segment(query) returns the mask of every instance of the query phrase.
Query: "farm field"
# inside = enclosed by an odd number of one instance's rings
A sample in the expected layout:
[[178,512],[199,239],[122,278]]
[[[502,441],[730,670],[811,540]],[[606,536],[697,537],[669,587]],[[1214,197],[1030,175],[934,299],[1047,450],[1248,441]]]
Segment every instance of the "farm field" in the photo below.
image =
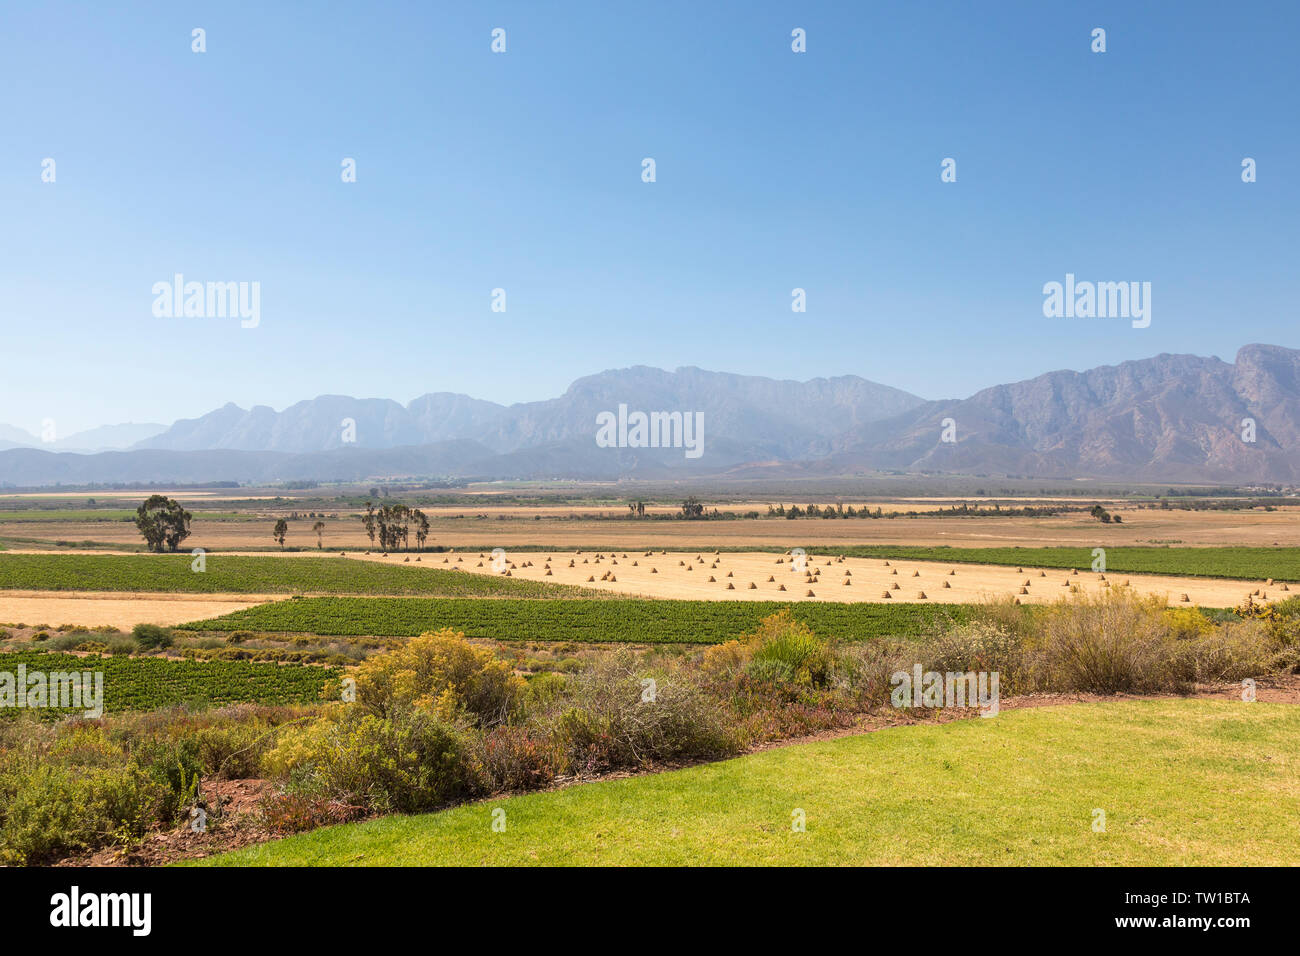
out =
[[[1300,865],[1294,822],[1300,817],[1300,706],[1196,700],[1147,700],[1011,710],[994,717],[900,727],[822,742],[792,745],[708,765],[472,804],[438,813],[335,826],[209,858],[202,865],[234,866],[597,865],[878,865],[1045,866]],[[505,812],[506,831],[494,833],[491,813],[498,807]],[[1093,832],[1094,807],[1105,809],[1105,832]],[[796,810],[806,817],[806,832],[791,832]]]
[[[244,661],[184,661],[153,657],[119,657],[69,654],[27,650],[0,654],[0,662],[6,671],[15,671],[21,664],[30,672],[103,672],[104,712],[114,713],[126,710],[150,710],[182,703],[213,706],[242,702],[277,704],[320,702],[324,686],[339,675],[337,668],[294,664],[277,665]],[[13,709],[0,709],[0,716],[21,713]],[[43,712],[54,717],[62,712],[50,707]]]
[[[975,603],[1011,595],[1024,603],[1046,603],[1074,593],[1091,593],[1124,584],[1142,593],[1163,596],[1169,603],[1232,608],[1258,590],[1257,598],[1285,596],[1291,586],[1283,582],[1263,587],[1265,578],[1247,580],[1113,573],[1090,572],[1091,552],[1066,552],[1064,557],[1079,557],[1078,570],[1047,571],[1029,564],[1010,566],[831,556],[825,553],[808,553],[801,562],[785,554],[769,552],[583,552],[506,553],[505,566],[511,577],[493,571],[490,558],[467,560],[466,569],[475,574],[494,574],[497,580],[552,582],[634,596],[692,600],[824,602],[937,601],[952,603]],[[401,559],[391,555],[386,559],[375,556],[361,560],[391,562]],[[1271,562],[1260,560],[1250,566],[1267,566]],[[1062,560],[1057,551],[1048,560]]]
[[44,591],[141,591],[227,594],[347,593],[356,594],[398,594],[451,596],[580,597],[584,592],[550,583],[467,575],[457,570],[416,566],[415,557],[423,557],[422,563],[442,560],[443,555],[410,555],[410,567],[399,556],[386,565],[376,561],[350,561],[338,555],[207,555],[205,571],[194,572],[190,554],[129,555],[0,553],[0,597],[5,589]]
[[[430,511],[430,545],[489,551],[491,548],[542,545],[556,549],[665,548],[669,551],[705,547],[809,547],[899,543],[915,546],[1036,547],[1049,545],[1081,548],[1165,545],[1212,548],[1221,545],[1300,548],[1300,523],[1296,506],[1283,505],[1274,510],[1194,511],[1147,509],[1121,504],[1112,507],[1123,523],[1102,525],[1083,512],[1056,517],[916,517],[835,519],[800,519],[761,518],[708,521],[611,519],[626,511],[626,505],[605,509],[575,505],[569,511],[573,518],[523,507],[489,510],[493,502],[485,500],[481,509],[463,508],[453,517],[446,510]],[[134,525],[128,522],[57,520],[57,512],[36,512],[12,522],[0,511],[0,542],[9,542],[13,547],[54,548],[58,542],[88,541],[124,550],[144,550]],[[244,511],[242,520],[207,520],[195,517],[186,547],[212,551],[279,550],[270,533],[275,516],[291,509],[277,501],[263,513]],[[323,534],[324,547],[344,550],[364,550],[372,546],[358,517],[342,517],[356,510],[333,504],[329,508],[340,511],[340,519],[327,519]],[[287,546],[316,548],[316,535],[311,532],[311,520],[291,520]],[[607,510],[611,520],[593,520],[580,515]],[[766,511],[767,502],[755,502],[751,510]],[[872,503],[890,512],[890,502]],[[43,521],[30,515],[44,514],[51,517]]]
[[120,592],[40,592],[0,590],[0,622],[98,627],[107,626],[128,630],[138,623],[172,626],[198,617],[220,615],[255,606],[260,603],[282,599],[285,595],[192,595],[173,593],[136,593],[124,598]]
[[[1196,577],[1251,579],[1274,579],[1293,582],[1300,581],[1300,548],[1227,547],[1205,548],[1162,547],[1107,547],[1104,552],[1108,571]],[[1095,559],[1091,548],[1047,547],[1029,548],[929,547],[882,545],[825,549],[826,553],[854,557],[940,561],[997,565],[1031,566],[1036,568],[1087,569]]]
[[[428,598],[365,598],[325,597],[297,599],[261,605],[214,619],[190,622],[183,629],[213,631],[301,632],[326,636],[411,636],[445,627],[464,632],[467,637],[500,640],[656,643],[718,643],[749,633],[762,619],[787,605],[775,602],[741,602],[646,600],[609,600],[601,601]],[[962,618],[968,610],[958,605],[808,603],[794,606],[794,616],[823,636],[854,640],[888,636],[915,637],[937,620]]]

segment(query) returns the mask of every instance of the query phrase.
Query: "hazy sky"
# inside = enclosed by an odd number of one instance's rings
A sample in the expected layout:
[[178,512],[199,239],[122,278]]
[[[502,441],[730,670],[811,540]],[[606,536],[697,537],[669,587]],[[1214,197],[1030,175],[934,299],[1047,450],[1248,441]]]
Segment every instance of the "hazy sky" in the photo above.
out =
[[[938,399],[1060,368],[1084,368],[1173,351],[1232,357],[1248,341],[1296,346],[1300,201],[1298,4],[963,2],[527,2],[296,4],[272,3],[5,4],[0,25],[0,421],[36,431],[51,417],[62,435],[100,423],[191,418],[229,401],[280,407],[324,392],[408,399],[443,389],[506,402],[552,397],[581,375],[634,364],[698,367],[795,379],[853,373]],[[1124,319],[1044,319],[1042,286],[1070,272],[1082,279],[1152,283],[1152,325],[1136,330]],[[260,325],[244,330],[238,319],[155,317],[153,286],[179,272],[189,281],[260,282]],[[791,312],[792,288],[806,288],[807,313]],[[1256,159],[1258,182],[1241,182],[1242,158]],[[956,159],[957,182],[939,181],[943,158]],[[340,181],[344,157],[356,159],[357,183]],[[1090,51],[1095,26],[1106,28],[1106,53]],[[806,30],[807,53],[791,52],[793,28]],[[206,53],[191,52],[193,28],[206,30]],[[642,158],[655,159],[657,182],[642,182]],[[506,289],[506,312],[490,310],[493,288]],[[496,27],[506,29],[506,53],[490,51]],[[44,159],[55,160],[55,183],[41,182]]]

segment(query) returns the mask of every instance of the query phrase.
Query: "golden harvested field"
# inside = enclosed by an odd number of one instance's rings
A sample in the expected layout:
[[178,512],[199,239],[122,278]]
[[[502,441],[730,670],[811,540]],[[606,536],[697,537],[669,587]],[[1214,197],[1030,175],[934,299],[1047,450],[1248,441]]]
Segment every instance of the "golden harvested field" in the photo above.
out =
[[[501,574],[508,570],[511,577],[596,588],[626,595],[673,599],[786,601],[979,603],[993,598],[1016,597],[1023,603],[1048,603],[1075,593],[1096,594],[1109,587],[1128,585],[1140,593],[1164,596],[1171,605],[1233,607],[1257,589],[1268,599],[1287,596],[1257,581],[1091,572],[915,561],[806,556],[801,566],[790,556],[769,553],[621,551],[505,553],[505,571],[493,571],[493,557],[489,552],[424,556],[430,568],[457,567],[470,573]],[[401,564],[405,555],[356,555],[351,558]]]
[[[882,543],[922,545],[1041,547],[1055,545],[1099,546],[1146,545],[1300,547],[1300,508],[1281,507],[1274,511],[1170,511],[1122,508],[1112,509],[1124,519],[1122,524],[1102,525],[1083,512],[1048,518],[931,517],[882,519],[745,519],[702,521],[564,519],[529,508],[510,509],[514,517],[456,518],[431,515],[430,545],[483,548],[540,545],[557,547],[666,548],[714,545],[719,547],[844,545]],[[33,543],[12,544],[12,549],[53,547],[56,541],[94,541],[139,551],[143,542],[130,522],[31,521],[6,523],[0,513],[0,536]],[[279,551],[270,535],[274,518],[267,516],[235,521],[194,521],[185,549]],[[352,550],[371,546],[358,518],[325,519],[324,546]],[[317,537],[311,530],[312,518],[290,521],[287,546],[316,549]],[[577,515],[599,509],[582,508],[565,511]]]
[[57,626],[67,624],[87,627],[112,626],[127,631],[140,622],[169,626],[232,612],[272,600],[284,599],[285,595],[192,595],[168,593],[143,593],[126,595],[120,592],[46,592],[0,591],[0,623]]

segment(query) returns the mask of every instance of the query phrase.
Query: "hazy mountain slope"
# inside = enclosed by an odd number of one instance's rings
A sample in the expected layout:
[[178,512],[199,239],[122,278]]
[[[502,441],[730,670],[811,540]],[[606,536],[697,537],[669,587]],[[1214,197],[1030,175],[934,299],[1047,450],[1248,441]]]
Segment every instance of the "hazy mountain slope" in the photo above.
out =
[[[923,471],[1037,475],[1083,475],[1178,480],[1235,481],[1288,481],[1300,476],[1300,442],[1295,415],[1300,409],[1300,352],[1279,347],[1251,345],[1240,350],[1235,364],[1195,356],[1167,355],[1079,372],[1056,371],[1022,382],[988,388],[963,401],[935,402],[842,436],[834,453],[817,466],[828,473],[880,468]],[[1256,442],[1242,441],[1242,421],[1248,417],[1256,421]],[[940,441],[944,419],[955,422],[957,443]]]
[[[161,447],[97,455],[52,454],[47,449],[0,450],[0,482],[11,485],[129,481],[255,481],[430,477],[618,479],[718,475],[740,476],[843,475],[882,470],[913,472],[1247,483],[1300,481],[1300,350],[1249,344],[1229,364],[1217,358],[1170,354],[1082,371],[1054,371],[1027,380],[984,389],[969,398],[930,402],[853,376],[790,382],[684,368],[671,372],[639,366],[578,379],[560,398],[508,407],[449,393],[431,393],[405,406],[386,400],[322,396],[279,412],[260,406],[246,411],[231,404],[195,420],[182,421],[142,444]],[[624,404],[632,411],[703,412],[703,456],[689,459],[681,448],[601,448],[595,442],[596,416]],[[342,444],[344,418],[356,422],[356,444]],[[1245,419],[1254,421],[1254,442],[1242,440]],[[948,419],[955,429],[956,442],[940,440]]]
[[829,438],[851,426],[896,414],[920,404],[921,398],[853,376],[799,383],[685,368],[672,372],[643,367],[604,372],[578,380],[560,398],[506,406],[451,393],[432,393],[403,406],[390,400],[324,396],[298,403],[279,413],[264,405],[245,410],[231,403],[197,419],[179,421],[164,433],[139,443],[138,448],[182,450],[223,449],[310,452],[343,446],[344,419],[353,419],[358,447],[379,448],[460,439],[480,441],[496,452],[511,452],[562,441],[594,441],[598,412],[616,412],[620,402],[635,411],[704,411],[707,434],[723,436],[751,449],[749,455],[799,458],[830,451]]

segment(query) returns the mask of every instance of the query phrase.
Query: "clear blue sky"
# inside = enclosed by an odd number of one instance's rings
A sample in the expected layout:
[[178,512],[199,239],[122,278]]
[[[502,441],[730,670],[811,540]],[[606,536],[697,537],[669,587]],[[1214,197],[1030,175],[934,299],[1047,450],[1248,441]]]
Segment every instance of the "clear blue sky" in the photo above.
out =
[[[324,392],[408,399],[442,389],[507,402],[553,397],[579,375],[635,364],[700,367],[794,379],[853,373],[939,399],[1058,368],[1084,368],[1167,352],[1216,354],[1228,361],[1248,341],[1298,346],[1300,5],[1296,3],[575,2],[6,4],[0,33],[0,318],[4,355],[0,420],[36,431],[48,416],[63,435],[95,424],[193,417],[229,401],[280,407]],[[1122,320],[1044,319],[1041,286],[1069,272],[1083,279],[1151,281],[1153,324],[1139,331]],[[180,271],[189,279],[260,281],[261,327],[245,331],[232,319],[155,319],[151,286]],[[358,183],[340,182],[342,158],[357,159]],[[940,183],[942,158],[957,159],[958,182]],[[1241,183],[1240,161],[1257,159],[1258,183]],[[1107,29],[1107,53],[1090,52],[1090,30]],[[790,312],[794,286],[807,289],[808,313]],[[507,289],[507,313],[489,311],[492,288]],[[807,54],[790,52],[792,28],[807,30]],[[507,53],[490,52],[492,28],[507,29]],[[207,30],[207,53],[191,53],[191,28]],[[40,182],[43,158],[56,159],[57,183]],[[640,181],[645,156],[656,158],[658,182]]]

